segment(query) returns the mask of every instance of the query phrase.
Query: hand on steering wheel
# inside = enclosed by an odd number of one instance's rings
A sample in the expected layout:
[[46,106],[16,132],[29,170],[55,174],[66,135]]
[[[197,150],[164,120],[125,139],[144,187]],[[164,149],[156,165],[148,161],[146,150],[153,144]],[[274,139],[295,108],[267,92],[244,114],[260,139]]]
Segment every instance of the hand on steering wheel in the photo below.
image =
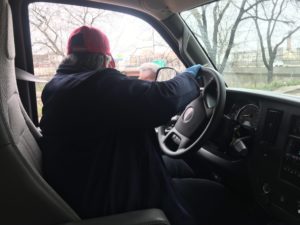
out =
[[194,65],[190,67],[186,68],[187,69],[183,72],[186,72],[192,75],[197,79],[200,77],[200,73],[201,71],[202,65],[198,64],[196,65]]

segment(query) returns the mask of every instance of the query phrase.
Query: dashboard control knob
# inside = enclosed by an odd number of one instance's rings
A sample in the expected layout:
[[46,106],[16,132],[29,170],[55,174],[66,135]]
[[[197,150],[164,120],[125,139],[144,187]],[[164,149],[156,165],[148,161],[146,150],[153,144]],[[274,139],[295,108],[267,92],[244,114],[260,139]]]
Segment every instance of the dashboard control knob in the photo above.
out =
[[286,201],[286,199],[284,195],[281,195],[279,199],[281,203],[285,203]]
[[232,145],[235,151],[238,155],[243,157],[247,156],[248,152],[248,149],[243,140],[246,138],[239,138],[235,140]]
[[269,194],[271,191],[271,187],[268,183],[264,183],[262,187],[263,193],[265,194]]

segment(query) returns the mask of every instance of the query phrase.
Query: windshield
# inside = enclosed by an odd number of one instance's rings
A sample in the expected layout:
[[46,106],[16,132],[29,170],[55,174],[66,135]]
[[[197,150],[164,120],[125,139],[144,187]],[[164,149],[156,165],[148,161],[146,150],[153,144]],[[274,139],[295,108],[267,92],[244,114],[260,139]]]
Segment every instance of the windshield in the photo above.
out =
[[229,87],[249,88],[253,89],[266,90],[295,95],[300,95],[300,3],[295,0],[222,0],[195,8],[180,14],[202,46],[211,60],[219,71],[224,75],[224,78]]

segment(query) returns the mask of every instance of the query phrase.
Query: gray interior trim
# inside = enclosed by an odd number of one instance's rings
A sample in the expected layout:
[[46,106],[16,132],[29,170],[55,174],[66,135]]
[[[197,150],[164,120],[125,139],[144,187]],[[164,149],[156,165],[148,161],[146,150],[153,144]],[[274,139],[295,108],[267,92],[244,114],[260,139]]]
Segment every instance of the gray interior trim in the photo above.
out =
[[181,56],[183,57],[184,61],[187,65],[200,64],[205,65],[208,67],[214,68],[214,67],[207,56],[205,52],[188,27],[187,27],[182,19],[179,14],[173,14],[172,16],[162,21],[162,22],[169,31],[176,36],[173,37],[177,40]]
[[186,1],[178,0],[150,0],[152,1],[146,0],[91,0],[89,1],[99,2],[128,7],[142,11],[151,15],[161,20],[164,19],[173,14],[194,8],[200,5],[206,4],[210,2],[217,1],[215,0],[184,0]]

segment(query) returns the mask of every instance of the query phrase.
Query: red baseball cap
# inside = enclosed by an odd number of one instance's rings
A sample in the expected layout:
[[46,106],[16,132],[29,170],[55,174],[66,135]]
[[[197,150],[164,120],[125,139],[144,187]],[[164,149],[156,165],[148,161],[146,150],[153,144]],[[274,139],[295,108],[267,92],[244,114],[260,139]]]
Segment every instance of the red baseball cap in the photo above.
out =
[[103,32],[96,28],[88,26],[81,26],[73,31],[70,35],[68,40],[67,49],[67,54],[70,54],[76,52],[77,52],[100,53],[111,57],[111,61],[108,66],[108,67],[113,68],[115,68],[115,63],[111,54],[110,49],[109,41],[107,37]]

